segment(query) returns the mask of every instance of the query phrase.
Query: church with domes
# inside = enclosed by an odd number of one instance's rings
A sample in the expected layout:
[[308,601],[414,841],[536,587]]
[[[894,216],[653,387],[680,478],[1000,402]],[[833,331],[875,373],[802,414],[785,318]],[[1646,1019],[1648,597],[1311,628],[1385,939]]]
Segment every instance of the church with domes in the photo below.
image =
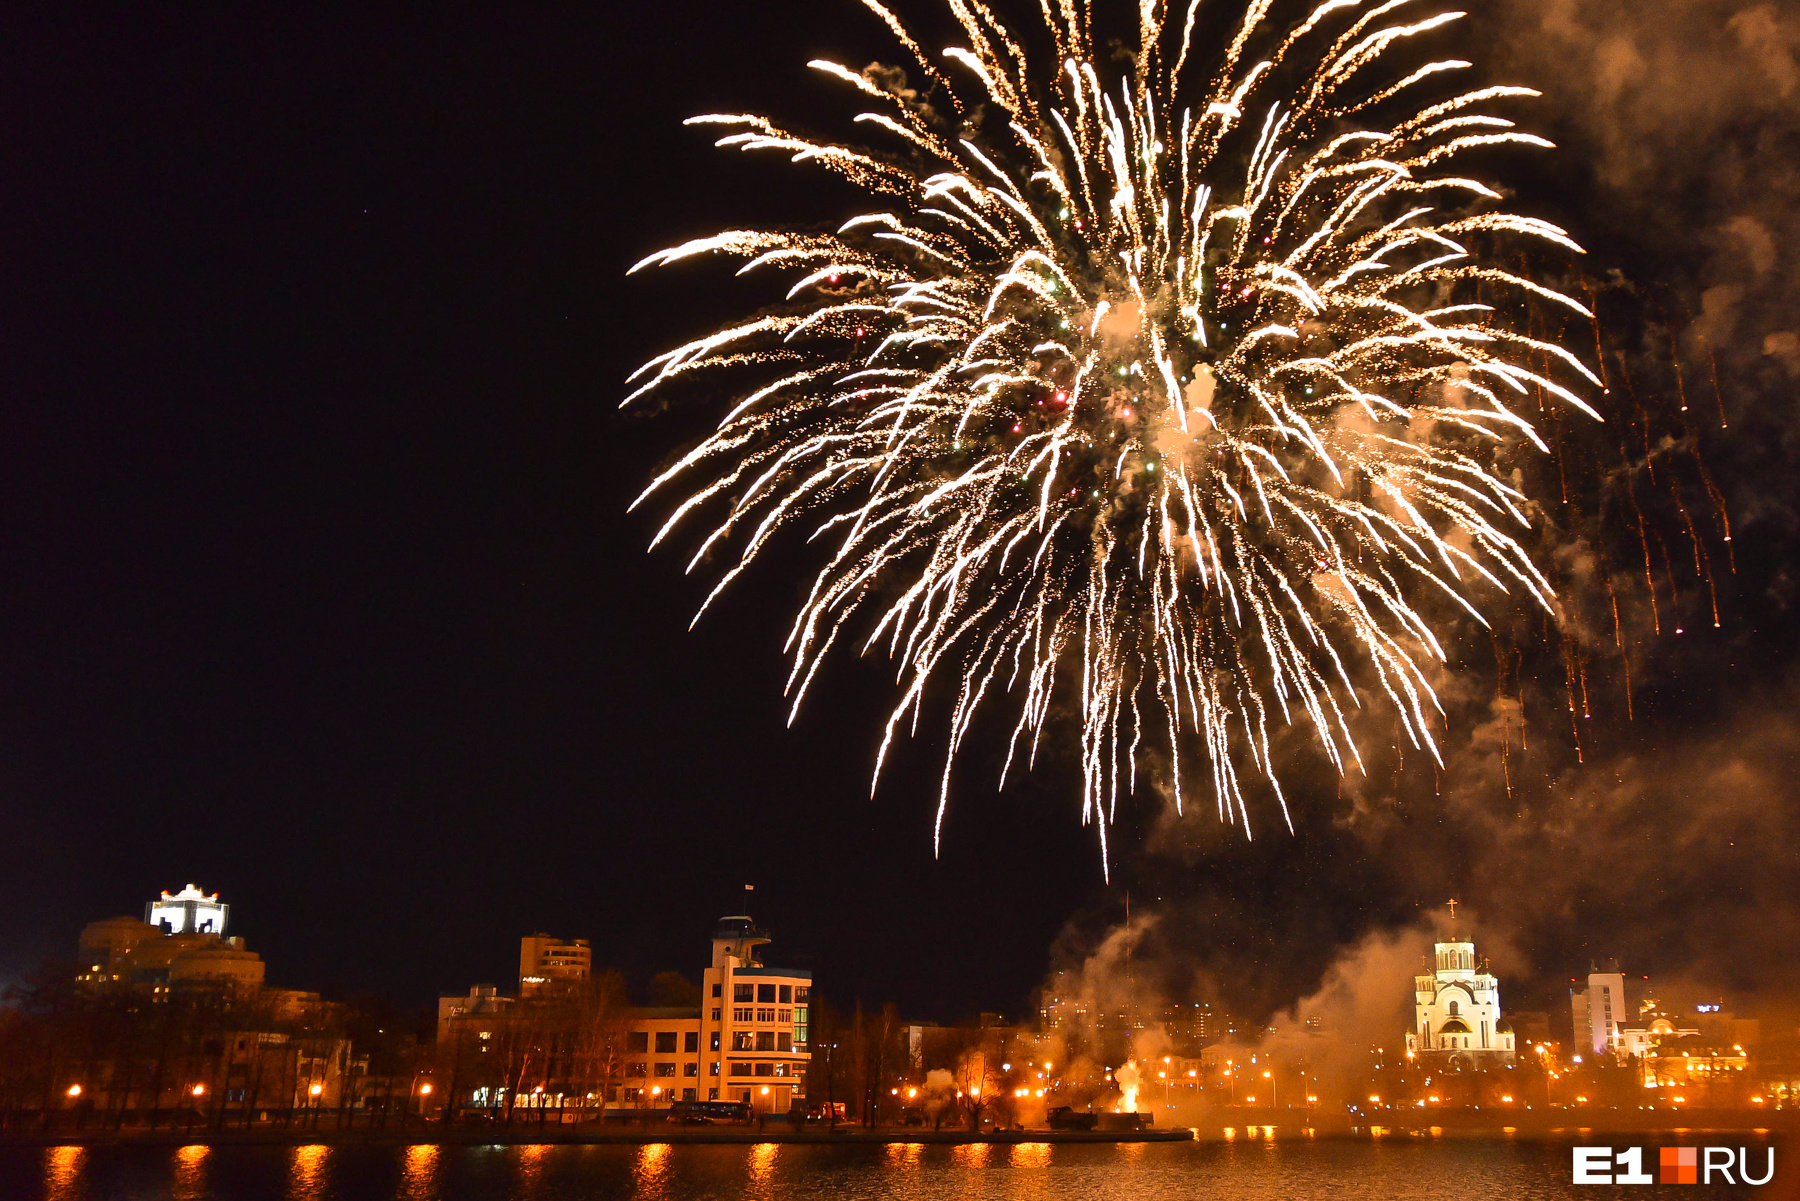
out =
[[1515,1034],[1501,1013],[1497,979],[1477,960],[1473,943],[1452,932],[1448,940],[1435,943],[1433,972],[1415,976],[1415,1024],[1406,1037],[1407,1052],[1418,1060],[1450,1070],[1466,1070],[1507,1065],[1515,1061]]

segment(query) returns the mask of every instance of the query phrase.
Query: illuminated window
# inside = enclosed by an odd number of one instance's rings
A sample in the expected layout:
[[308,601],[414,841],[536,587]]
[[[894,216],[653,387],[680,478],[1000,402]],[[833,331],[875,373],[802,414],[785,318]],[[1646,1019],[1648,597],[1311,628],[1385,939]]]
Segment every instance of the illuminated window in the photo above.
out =
[[670,1078],[675,1076],[676,1072],[676,1064],[671,1061],[659,1061],[654,1065],[655,1069],[655,1076],[662,1078]]
[[715,1030],[710,1033],[710,1051],[717,1052],[720,1048],[720,1032]]
[[733,1031],[731,1049],[735,1051],[752,1050],[752,1033],[750,1031]]
[[624,1075],[629,1078],[642,1078],[648,1075],[646,1062],[628,1062],[625,1067]]
[[720,1066],[719,1061],[715,1060],[708,1063],[708,1075],[712,1077],[717,1077],[720,1073]]
[[683,1064],[683,1076],[688,1077],[698,1077],[698,1063],[694,1061],[688,1061]]

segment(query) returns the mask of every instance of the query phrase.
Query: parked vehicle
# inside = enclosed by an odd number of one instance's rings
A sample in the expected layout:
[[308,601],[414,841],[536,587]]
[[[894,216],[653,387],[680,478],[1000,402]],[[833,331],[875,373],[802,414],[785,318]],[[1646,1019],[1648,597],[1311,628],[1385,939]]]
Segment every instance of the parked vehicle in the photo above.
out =
[[754,1115],[750,1103],[741,1101],[678,1101],[671,1104],[667,1119],[669,1123],[679,1125],[748,1125],[753,1121]]
[[1049,1124],[1052,1129],[1059,1130],[1091,1131],[1096,1128],[1100,1116],[1090,1112],[1086,1113],[1078,1112],[1069,1106],[1061,1106],[1050,1109],[1048,1116]]

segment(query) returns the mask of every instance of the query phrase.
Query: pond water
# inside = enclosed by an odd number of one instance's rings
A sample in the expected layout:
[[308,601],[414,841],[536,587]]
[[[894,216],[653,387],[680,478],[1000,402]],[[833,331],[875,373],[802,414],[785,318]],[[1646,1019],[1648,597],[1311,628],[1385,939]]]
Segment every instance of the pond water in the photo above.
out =
[[[592,1146],[78,1147],[0,1149],[0,1197],[10,1201],[642,1201],[830,1198],[848,1201],[1090,1201],[1107,1198],[1158,1201],[1222,1198],[1370,1201],[1583,1198],[1666,1195],[1666,1188],[1575,1185],[1568,1143],[1496,1139],[1248,1139],[1219,1143],[821,1146],[800,1144]],[[1593,1141],[1645,1146],[1645,1167],[1654,1175],[1662,1142],[1749,1144],[1753,1171],[1759,1175],[1768,1144],[1750,1135],[1706,1137],[1618,1136]],[[1762,1188],[1716,1184],[1676,1196],[1800,1198],[1800,1171],[1788,1172],[1778,1143],[1774,1182]]]

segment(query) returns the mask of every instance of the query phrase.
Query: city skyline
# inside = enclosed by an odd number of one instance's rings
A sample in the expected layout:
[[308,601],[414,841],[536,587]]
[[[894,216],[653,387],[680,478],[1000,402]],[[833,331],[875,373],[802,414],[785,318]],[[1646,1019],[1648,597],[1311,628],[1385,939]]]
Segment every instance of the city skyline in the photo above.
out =
[[[775,29],[753,14],[673,4],[634,14],[627,33],[605,13],[518,17],[135,16],[18,15],[0,91],[28,119],[0,134],[17,169],[3,211],[19,248],[0,318],[9,415],[0,435],[0,619],[0,783],[11,828],[0,871],[36,909],[0,951],[0,982],[73,945],[81,925],[193,879],[231,901],[233,933],[279,952],[283,981],[341,996],[370,991],[417,1002],[505,971],[523,932],[590,939],[595,958],[645,977],[743,896],[844,1002],[879,998],[946,1022],[988,1010],[1020,1015],[1052,973],[1087,962],[1132,913],[1151,916],[1139,960],[1170,994],[1204,983],[1257,1021],[1311,994],[1372,935],[1429,931],[1441,898],[1458,894],[1497,932],[1497,969],[1539,1011],[1593,959],[1727,993],[1790,996],[1800,983],[1779,947],[1800,929],[1790,762],[1800,731],[1793,621],[1795,452],[1785,436],[1794,374],[1787,265],[1800,248],[1779,182],[1741,183],[1761,138],[1788,136],[1790,117],[1723,75],[1751,34],[1725,33],[1700,60],[1719,105],[1678,116],[1558,75],[1554,54],[1586,36],[1503,6],[1471,27],[1493,70],[1547,92],[1535,119],[1562,148],[1508,177],[1520,203],[1578,234],[1605,298],[1636,304],[1605,351],[1622,381],[1677,339],[1692,394],[1613,394],[1607,433],[1648,431],[1631,407],[1684,413],[1735,531],[1704,580],[1678,540],[1649,556],[1668,611],[1627,613],[1633,675],[1570,672],[1552,651],[1505,666],[1477,642],[1447,724],[1445,767],[1374,745],[1365,772],[1340,776],[1298,754],[1294,835],[1264,821],[1253,843],[1204,815],[1177,823],[1150,787],[1122,809],[1110,886],[1068,790],[1080,767],[1067,735],[1048,735],[1040,767],[990,794],[1006,731],[978,727],[938,858],[931,848],[940,745],[903,746],[873,801],[867,790],[892,673],[881,658],[833,664],[801,719],[786,725],[780,621],[798,599],[782,570],[762,576],[687,630],[710,583],[680,576],[681,557],[644,553],[658,521],[625,513],[661,457],[700,434],[703,415],[683,408],[642,420],[615,411],[638,362],[736,307],[736,298],[624,272],[647,253],[732,220],[831,222],[852,203],[830,185],[719,155],[681,120],[700,111],[826,111],[803,66],[814,50],[860,64],[889,53],[883,29],[836,5],[802,3]],[[1653,61],[1677,36],[1638,15],[1627,25]],[[1661,149],[1656,187],[1618,133]]]

